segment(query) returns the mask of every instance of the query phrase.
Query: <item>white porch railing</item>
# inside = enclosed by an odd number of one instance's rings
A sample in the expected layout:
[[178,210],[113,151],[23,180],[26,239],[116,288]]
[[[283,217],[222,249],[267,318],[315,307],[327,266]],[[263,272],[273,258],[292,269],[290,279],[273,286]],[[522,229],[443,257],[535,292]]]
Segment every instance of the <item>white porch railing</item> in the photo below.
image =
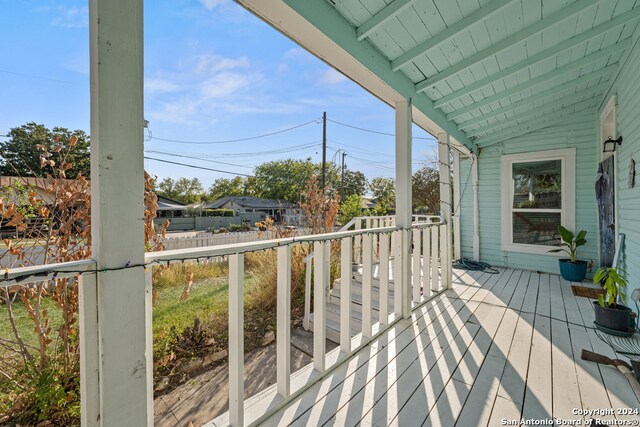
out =
[[[430,299],[421,289],[439,292],[450,286],[451,278],[446,267],[450,258],[443,240],[449,235],[447,225],[441,222],[415,222],[410,229],[400,229],[394,226],[392,216],[382,219],[370,218],[364,228],[320,235],[259,241],[210,247],[147,253],[145,259],[146,281],[140,284],[149,290],[145,324],[148,342],[147,357],[152,358],[151,315],[151,265],[228,256],[229,262],[229,412],[222,417],[223,423],[239,426],[262,420],[323,377],[334,367],[392,325],[402,317],[400,304],[396,304],[392,312],[384,311],[390,276],[388,267],[391,260],[392,242],[400,248],[402,239],[413,238],[413,253],[402,254],[398,249],[395,264],[410,256],[413,260],[413,279],[407,283],[395,283],[394,294],[398,300],[411,299],[416,306]],[[260,399],[254,399],[245,410],[244,389],[244,331],[243,327],[244,279],[244,253],[267,249],[277,249],[277,385],[269,391],[274,395],[265,400],[263,391]],[[87,414],[99,414],[99,390],[98,365],[101,361],[99,343],[85,337],[95,337],[97,325],[96,286],[96,264],[91,260],[8,270],[0,287],[6,287],[46,281],[56,277],[77,277],[80,295],[81,391],[83,422]],[[292,375],[289,354],[291,323],[290,297],[291,287],[291,246],[302,243],[313,243],[316,255],[314,259],[314,332],[313,366]],[[340,265],[342,278],[351,278],[354,242],[361,243],[364,277],[362,286],[363,310],[362,332],[352,339],[349,303],[351,299],[351,289],[347,279],[342,287],[341,334],[340,347],[328,354],[325,347],[326,313],[325,309],[330,288],[330,244],[333,240],[341,242]],[[382,273],[380,279],[381,310],[380,321],[374,323],[372,319],[372,285],[375,256],[374,244],[379,247],[378,256]],[[153,386],[150,380],[147,385],[151,394]],[[135,265],[129,268],[143,268]]]
[[[362,217],[356,217],[343,226],[339,231],[356,230],[367,230],[372,228],[389,227],[395,227],[395,215],[386,215],[388,216]],[[311,266],[314,256],[314,251],[304,259],[306,266],[305,289],[305,302],[303,322],[303,328],[308,331],[310,328],[311,304]],[[361,236],[355,236],[353,240],[352,257],[352,262],[358,264],[363,263],[361,246],[363,241]],[[412,224],[427,224],[441,221],[439,215],[412,215]],[[389,250],[389,255],[391,259],[395,259],[396,249],[396,240],[392,234]],[[372,241],[375,259],[379,260],[381,252],[383,248],[377,245],[377,241]],[[383,269],[388,267],[381,266]]]

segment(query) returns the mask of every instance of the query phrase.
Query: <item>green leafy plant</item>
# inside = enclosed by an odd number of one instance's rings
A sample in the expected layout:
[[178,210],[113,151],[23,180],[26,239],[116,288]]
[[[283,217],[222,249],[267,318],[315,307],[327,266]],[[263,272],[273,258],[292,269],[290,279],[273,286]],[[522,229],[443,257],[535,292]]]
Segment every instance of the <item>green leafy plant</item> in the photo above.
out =
[[560,235],[562,240],[561,247],[557,249],[550,250],[551,253],[566,252],[570,258],[570,262],[575,263],[577,260],[577,248],[586,244],[587,242],[585,238],[587,231],[583,230],[579,231],[577,235],[567,229],[560,224],[558,227],[558,232]]
[[595,273],[593,278],[594,282],[602,284],[606,293],[598,296],[598,304],[602,307],[610,307],[616,304],[619,297],[624,302],[626,298],[625,294],[620,291],[627,287],[627,281],[625,277],[626,272],[622,269],[610,267],[600,267]]

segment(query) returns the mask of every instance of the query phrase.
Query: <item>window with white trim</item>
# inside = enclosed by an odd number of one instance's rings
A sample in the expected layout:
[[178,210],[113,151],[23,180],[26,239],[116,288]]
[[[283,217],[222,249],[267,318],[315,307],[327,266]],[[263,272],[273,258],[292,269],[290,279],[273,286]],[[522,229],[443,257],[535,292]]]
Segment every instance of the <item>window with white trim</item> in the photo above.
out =
[[502,250],[543,254],[548,254],[549,249],[559,246],[560,238],[557,230],[559,224],[573,231],[575,223],[575,148],[506,155],[502,156]]

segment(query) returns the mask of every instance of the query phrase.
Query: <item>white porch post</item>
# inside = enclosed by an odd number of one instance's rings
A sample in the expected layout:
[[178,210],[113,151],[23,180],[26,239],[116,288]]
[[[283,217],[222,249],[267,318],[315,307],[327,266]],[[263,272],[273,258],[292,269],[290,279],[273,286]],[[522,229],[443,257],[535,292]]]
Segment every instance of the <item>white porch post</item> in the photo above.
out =
[[[411,315],[410,289],[411,283],[411,234],[410,230],[412,215],[412,195],[411,191],[412,179],[412,123],[411,100],[396,102],[395,108],[396,132],[396,148],[395,152],[396,162],[396,226],[403,228],[399,235],[401,250],[395,255],[401,259],[395,264],[400,266],[400,271],[394,273],[395,289],[399,291],[395,297],[401,299],[402,316],[408,319]],[[397,278],[399,278],[399,287]]]
[[93,254],[98,270],[105,269],[96,275],[97,295],[97,326],[81,338],[99,341],[99,381],[98,396],[90,395],[82,398],[99,401],[99,419],[88,419],[89,425],[116,426],[151,426],[153,422],[153,393],[150,386],[152,373],[152,345],[148,333],[150,290],[145,285],[145,273],[143,268],[117,269],[126,265],[142,264],[144,260],[143,94],[143,0],[90,0],[91,156],[92,225]]
[[474,212],[473,215],[473,259],[476,261],[480,261],[480,241],[479,218],[479,183],[478,160],[477,154],[473,154],[471,158],[472,163],[471,166],[472,179]]
[[452,283],[451,251],[452,209],[452,204],[450,166],[450,139],[448,133],[438,133],[437,137],[438,141],[439,174],[440,182],[440,193],[441,217],[446,223],[445,232],[445,236],[441,241],[445,244],[440,248],[441,256],[441,266],[442,288],[449,289]]
[[454,184],[453,193],[453,221],[454,245],[454,259],[461,259],[461,237],[460,228],[461,194],[460,171],[460,152],[454,149],[452,153],[453,155],[453,186]]

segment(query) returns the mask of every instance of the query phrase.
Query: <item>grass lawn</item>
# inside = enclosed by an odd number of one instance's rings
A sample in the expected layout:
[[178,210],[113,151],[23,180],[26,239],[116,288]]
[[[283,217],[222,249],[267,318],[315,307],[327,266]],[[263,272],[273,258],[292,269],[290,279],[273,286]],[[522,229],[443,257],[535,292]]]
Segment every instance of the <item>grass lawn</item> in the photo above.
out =
[[[213,319],[227,318],[228,305],[228,279],[226,275],[214,277],[202,277],[204,272],[199,271],[191,288],[189,298],[182,302],[181,298],[184,286],[187,281],[187,275],[179,272],[173,272],[159,281],[157,300],[153,310],[153,329],[154,343],[160,344],[174,326],[178,333],[187,327],[193,325],[194,319],[198,318],[204,323]],[[23,303],[18,298],[12,305],[16,325],[20,335],[26,344],[38,347],[38,336],[34,329],[34,323],[29,317]],[[61,312],[52,299],[44,297],[41,304],[47,311],[51,319],[52,337],[56,335],[54,331],[58,328],[61,322]],[[9,321],[8,308],[6,304],[1,304],[0,309],[0,338],[14,341],[14,335]],[[245,290],[250,291],[255,282],[253,275],[247,274],[245,278]],[[8,351],[0,346],[0,355],[5,355]],[[205,267],[204,271],[213,272]]]
[[[34,324],[21,300],[17,298],[12,307],[17,330],[25,344],[36,347],[38,346],[38,336],[34,328]],[[6,304],[0,304],[0,338],[12,341],[15,341],[15,336],[9,320],[8,308]],[[45,297],[41,303],[43,308],[46,309],[50,317],[52,332],[61,325],[61,312],[53,300]],[[6,354],[8,350],[0,346],[0,355]]]

